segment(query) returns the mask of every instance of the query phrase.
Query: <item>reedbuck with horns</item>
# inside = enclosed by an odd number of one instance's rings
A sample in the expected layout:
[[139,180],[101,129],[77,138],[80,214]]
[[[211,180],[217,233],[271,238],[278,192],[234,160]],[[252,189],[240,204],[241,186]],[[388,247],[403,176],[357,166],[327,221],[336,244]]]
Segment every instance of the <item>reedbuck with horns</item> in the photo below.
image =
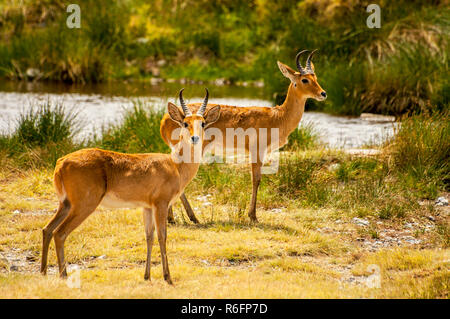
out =
[[[307,50],[297,53],[296,59],[297,71],[278,61],[278,66],[283,75],[291,81],[284,104],[273,107],[241,107],[222,105],[220,119],[210,128],[215,128],[221,131],[224,140],[205,140],[203,144],[204,148],[213,142],[221,143],[226,146],[227,134],[227,128],[256,129],[257,139],[244,141],[246,152],[262,146],[259,144],[261,128],[272,129],[278,129],[278,141],[268,141],[266,149],[258,149],[258,154],[265,154],[275,150],[271,145],[283,146],[287,143],[289,134],[297,128],[304,112],[305,103],[308,98],[313,98],[319,101],[325,100],[327,96],[325,91],[321,87],[318,82],[311,59],[316,50],[312,51],[307,57],[305,68],[301,65],[300,58]],[[252,222],[257,222],[256,207],[257,193],[261,178],[261,168],[264,161],[264,155],[258,155],[252,162],[251,166],[252,172],[252,196],[248,214]],[[160,130],[162,137],[166,144],[172,147],[178,142],[171,133],[178,126],[167,113],[162,120]],[[196,221],[195,216],[184,194],[180,197],[191,220]],[[198,109],[200,104],[189,104],[191,109]],[[215,105],[208,105],[207,109],[217,106]]]
[[[166,252],[166,228],[168,209],[197,173],[200,163],[196,156],[201,155],[205,128],[214,123],[220,117],[220,106],[210,108],[205,114],[205,107],[194,114],[182,103],[182,111],[175,105],[169,102],[168,111],[173,122],[180,127],[179,142],[170,154],[149,153],[145,154],[126,154],[98,149],[85,149],[66,155],[57,161],[54,174],[54,183],[59,199],[59,207],[55,215],[43,230],[43,245],[41,267],[41,272],[46,275],[48,250],[51,239],[54,238],[60,276],[67,277],[64,256],[64,243],[69,234],[78,226],[100,205],[112,208],[124,208],[143,207],[147,250],[147,258],[144,279],[150,279],[150,263],[155,227],[157,232],[161,254],[164,279],[171,285],[171,280]],[[181,90],[179,99],[183,102]],[[206,107],[208,96],[203,103]]]

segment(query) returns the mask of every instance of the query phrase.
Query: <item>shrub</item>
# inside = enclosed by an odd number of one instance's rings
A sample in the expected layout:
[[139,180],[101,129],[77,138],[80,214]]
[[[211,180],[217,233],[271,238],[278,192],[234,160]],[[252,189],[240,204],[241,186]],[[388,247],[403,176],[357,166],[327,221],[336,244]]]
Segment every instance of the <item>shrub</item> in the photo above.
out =
[[160,123],[165,111],[152,109],[143,103],[138,101],[134,104],[133,108],[125,112],[123,120],[120,124],[114,124],[104,128],[101,137],[95,140],[94,144],[102,148],[122,152],[131,153],[154,152],[159,152],[166,153],[170,151],[169,147],[165,144],[160,135]]
[[393,158],[393,165],[401,172],[405,174],[404,181],[413,188],[423,191],[423,196],[428,197],[432,197],[436,196],[437,189],[442,187],[449,188],[450,174],[450,165],[448,160],[450,157],[450,120],[448,110],[444,113],[415,115],[402,121],[401,125],[388,148]]

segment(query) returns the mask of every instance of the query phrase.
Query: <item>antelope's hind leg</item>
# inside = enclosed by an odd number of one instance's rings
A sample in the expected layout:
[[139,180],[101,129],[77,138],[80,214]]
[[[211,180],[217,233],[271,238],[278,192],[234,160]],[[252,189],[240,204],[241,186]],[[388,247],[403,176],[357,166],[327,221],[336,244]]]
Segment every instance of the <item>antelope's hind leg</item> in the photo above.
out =
[[[53,235],[54,239],[60,275],[63,278],[67,276],[66,267],[64,257],[64,244],[69,234],[81,224],[87,217],[93,213],[102,200],[105,193],[105,186],[98,184],[98,180],[94,174],[90,179],[84,177],[80,180],[75,179],[66,185],[67,193],[67,197],[71,205],[68,215],[60,225],[55,230]],[[85,185],[88,187],[81,187],[78,185]]]
[[166,282],[172,285],[173,283],[171,279],[168,263],[168,260],[166,250],[167,228],[167,221],[168,207],[166,203],[162,203],[155,205],[153,212],[154,220],[157,232],[160,247],[162,263],[164,279],[166,280]]
[[41,261],[41,268],[40,270],[43,275],[46,275],[47,269],[48,251],[51,240],[52,239],[54,230],[60,225],[67,216],[69,212],[71,206],[69,201],[66,199],[61,202],[60,203],[55,215],[43,229],[42,231],[43,235],[43,241]]
[[200,223],[199,222],[194,213],[192,208],[185,195],[184,192],[183,192],[180,197],[180,198],[188,216],[190,220],[196,224]]

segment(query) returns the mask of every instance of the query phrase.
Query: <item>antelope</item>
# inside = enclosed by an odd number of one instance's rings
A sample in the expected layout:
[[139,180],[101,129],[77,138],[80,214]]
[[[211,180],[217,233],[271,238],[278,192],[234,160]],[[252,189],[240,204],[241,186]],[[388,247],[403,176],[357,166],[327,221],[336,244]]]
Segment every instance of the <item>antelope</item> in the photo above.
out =
[[[147,254],[144,279],[150,281],[151,254],[155,227],[160,247],[164,279],[172,285],[168,264],[166,249],[168,207],[182,194],[185,187],[196,176],[200,163],[193,158],[198,155],[203,140],[205,128],[216,122],[220,115],[220,106],[211,107],[206,111],[208,92],[206,88],[207,93],[201,108],[194,114],[182,102],[182,111],[173,103],[168,102],[168,113],[173,122],[180,126],[179,143],[170,154],[151,153],[143,154],[127,154],[93,148],[76,151],[58,159],[54,173],[54,184],[59,200],[59,206],[54,216],[43,229],[43,242],[41,266],[41,273],[46,275],[48,250],[51,239],[54,238],[60,276],[63,278],[67,277],[64,256],[64,243],[70,233],[77,227],[100,205],[110,208],[128,208],[143,207]],[[182,89],[178,95],[183,102]]]
[[[304,112],[305,103],[308,98],[312,98],[322,102],[328,96],[318,83],[312,58],[316,50],[312,51],[307,57],[305,67],[300,64],[300,56],[309,50],[303,50],[296,55],[296,63],[298,72],[283,63],[276,61],[281,72],[290,82],[286,98],[283,104],[272,107],[241,107],[225,105],[220,105],[221,109],[220,119],[211,127],[221,131],[224,140],[203,141],[203,148],[214,142],[222,143],[222,146],[226,145],[227,128],[241,128],[245,130],[249,128],[255,128],[259,138],[252,141],[246,140],[245,148],[247,152],[260,144],[252,145],[260,140],[259,128],[278,128],[279,132],[278,141],[278,149],[287,143],[289,134],[297,128]],[[259,155],[251,162],[252,182],[252,194],[248,214],[251,222],[257,222],[256,211],[257,192],[261,179],[261,169],[265,155]],[[178,141],[172,136],[172,132],[178,125],[166,113],[161,122],[160,131],[164,142],[172,148]],[[198,222],[184,193],[180,197],[187,213],[193,222]],[[259,150],[258,154],[266,154],[277,149],[270,136],[266,149]],[[194,110],[200,107],[198,103],[188,105]],[[173,221],[172,211],[169,210],[169,219]],[[218,106],[209,104],[207,108]]]

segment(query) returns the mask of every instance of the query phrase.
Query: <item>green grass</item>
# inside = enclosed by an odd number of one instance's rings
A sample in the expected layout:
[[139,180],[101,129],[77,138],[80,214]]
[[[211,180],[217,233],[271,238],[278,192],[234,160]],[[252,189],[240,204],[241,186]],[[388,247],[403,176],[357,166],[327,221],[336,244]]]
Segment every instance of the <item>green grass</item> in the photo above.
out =
[[[185,192],[202,224],[193,226],[185,216],[180,203],[174,205],[176,223],[168,228],[168,256],[175,287],[170,287],[163,282],[158,247],[154,247],[151,284],[143,281],[143,264],[145,260],[145,245],[141,212],[135,209],[107,211],[101,208],[70,235],[66,243],[67,262],[81,265],[82,290],[70,289],[52,274],[45,278],[38,273],[39,265],[33,259],[39,260],[42,229],[57,205],[51,178],[55,158],[85,146],[97,146],[127,152],[165,151],[159,136],[159,123],[163,111],[153,111],[149,105],[138,103],[124,114],[122,121],[104,129],[102,137],[80,142],[73,136],[80,125],[76,116],[59,105],[44,103],[20,115],[16,132],[0,138],[0,255],[12,254],[22,261],[17,272],[9,272],[10,261],[0,258],[0,295],[4,297],[77,298],[135,297],[172,298],[262,298],[448,298],[448,260],[449,236],[448,217],[444,209],[433,205],[435,197],[448,191],[448,144],[449,122],[447,113],[414,115],[402,121],[397,135],[384,146],[380,155],[369,157],[351,156],[339,151],[324,149],[317,142],[313,126],[303,127],[292,136],[287,147],[281,154],[278,173],[263,176],[258,195],[258,225],[249,224],[247,214],[251,185],[248,165],[219,163],[201,165],[198,173]],[[370,265],[378,265],[381,271],[381,288],[371,289],[362,284],[349,284],[351,278],[366,279]],[[387,235],[397,238],[411,237],[421,243],[411,246],[405,242],[374,250],[370,248],[375,242],[386,242]],[[49,258],[50,270],[56,269],[56,259],[52,245]],[[362,227],[353,222],[354,217],[366,219],[370,224]],[[208,195],[208,204],[199,196]]]
[[169,147],[165,144],[160,135],[160,122],[166,110],[154,110],[150,106],[138,101],[134,103],[133,108],[125,112],[122,122],[114,126],[114,124],[104,128],[101,137],[95,139],[92,144],[101,148],[122,152],[131,153],[157,152],[166,153],[170,152]]
[[427,198],[434,198],[441,189],[449,190],[450,184],[450,168],[448,160],[450,156],[450,124],[448,111],[443,113],[430,115],[416,115],[404,119],[399,129],[389,147],[392,157],[393,164],[397,170],[404,174],[404,181],[411,189],[415,189],[423,196]]
[[16,123],[17,127],[11,135],[0,135],[0,152],[5,154],[9,158],[13,160],[15,164],[22,167],[53,166],[58,158],[74,150],[85,146],[84,142],[75,142],[74,137],[81,127],[81,123],[77,118],[77,114],[65,109],[62,104],[57,104],[53,105],[48,101],[31,107],[28,111],[22,112],[19,116]]
[[319,48],[315,61],[318,80],[329,96],[326,102],[308,101],[307,108],[338,114],[358,115],[362,112],[398,114],[431,109],[442,110],[448,107],[448,58],[449,10],[444,1],[380,2],[383,12],[381,29],[369,29],[364,22],[368,15],[363,1],[319,1],[315,0],[272,3],[264,1],[230,2],[220,4],[194,0],[187,7],[171,0],[163,5],[158,1],[100,1],[88,0],[81,2],[82,24],[81,29],[69,29],[66,25],[65,3],[61,1],[28,0],[23,5],[26,10],[13,2],[1,3],[0,26],[0,77],[27,80],[27,69],[34,68],[40,70],[39,79],[82,83],[129,79],[145,79],[155,76],[166,78],[208,81],[223,78],[233,83],[248,81],[264,80],[266,96],[282,104],[288,83],[276,66],[277,59],[293,67],[295,54],[301,49]]

